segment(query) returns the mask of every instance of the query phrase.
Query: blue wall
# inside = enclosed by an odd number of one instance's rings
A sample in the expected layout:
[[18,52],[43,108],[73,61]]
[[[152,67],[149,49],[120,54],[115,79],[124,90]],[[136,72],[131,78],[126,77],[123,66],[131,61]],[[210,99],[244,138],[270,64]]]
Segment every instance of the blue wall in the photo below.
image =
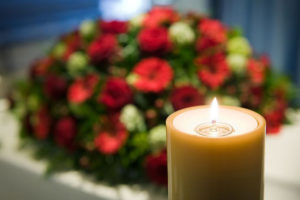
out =
[[99,16],[98,5],[98,0],[2,0],[0,3],[0,45],[9,44],[13,42],[17,42],[34,39],[49,37],[54,37],[70,30],[77,26],[83,19],[90,18],[95,18]]

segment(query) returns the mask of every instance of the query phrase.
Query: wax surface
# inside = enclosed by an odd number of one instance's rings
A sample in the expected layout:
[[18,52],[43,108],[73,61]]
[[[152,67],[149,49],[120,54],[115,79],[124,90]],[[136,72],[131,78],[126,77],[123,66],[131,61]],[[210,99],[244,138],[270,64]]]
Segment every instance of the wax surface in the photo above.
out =
[[[217,121],[219,122],[226,123],[232,126],[235,132],[225,137],[227,137],[248,133],[257,128],[258,123],[256,119],[250,115],[247,114],[238,110],[234,110],[223,107],[219,108],[219,113]],[[195,109],[191,110],[182,113],[175,117],[173,121],[173,124],[175,128],[187,134],[200,135],[195,132],[196,126],[202,123],[210,122],[210,108]]]

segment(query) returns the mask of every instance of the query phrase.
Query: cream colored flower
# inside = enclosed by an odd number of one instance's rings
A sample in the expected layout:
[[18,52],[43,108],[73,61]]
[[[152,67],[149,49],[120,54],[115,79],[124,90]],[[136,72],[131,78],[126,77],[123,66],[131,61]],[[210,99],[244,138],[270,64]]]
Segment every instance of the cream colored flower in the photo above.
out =
[[138,15],[132,18],[129,22],[131,26],[136,27],[140,27],[142,24],[145,18],[145,14],[142,14]]
[[95,22],[91,20],[86,20],[82,22],[79,28],[80,35],[81,35],[86,38],[92,37],[96,32],[97,30],[97,26]]
[[195,39],[195,34],[193,30],[187,23],[181,22],[177,22],[173,24],[172,24],[170,28],[169,29],[169,34],[172,40],[176,43],[180,45],[188,44],[192,43]]
[[233,71],[238,74],[244,73],[246,69],[247,59],[248,58],[243,55],[239,54],[229,54],[226,59],[229,65],[232,70]]
[[86,54],[81,52],[76,52],[72,54],[71,55],[68,60],[67,64],[67,68],[71,74],[75,74],[79,71],[80,71],[85,68],[88,64],[88,59]]
[[240,106],[240,100],[238,98],[230,96],[222,96],[220,100],[223,105],[236,106]]
[[134,85],[134,83],[138,80],[139,76],[138,75],[134,73],[130,73],[126,78],[126,82],[130,85]]
[[151,148],[153,152],[157,152],[165,148],[166,142],[166,129],[165,125],[158,125],[151,129],[149,133],[149,138],[150,148]]
[[122,109],[120,117],[120,121],[125,125],[128,131],[136,131],[140,132],[145,131],[146,128],[143,116],[139,110],[134,105],[130,104],[128,105],[127,105]]
[[60,42],[61,43],[56,44],[53,49],[52,51],[52,55],[56,58],[59,59],[61,59],[66,50],[67,47],[66,46],[64,43]]
[[250,45],[247,39],[243,37],[234,37],[229,40],[227,44],[227,50],[229,53],[240,54],[247,56],[251,54],[252,52],[251,46]]

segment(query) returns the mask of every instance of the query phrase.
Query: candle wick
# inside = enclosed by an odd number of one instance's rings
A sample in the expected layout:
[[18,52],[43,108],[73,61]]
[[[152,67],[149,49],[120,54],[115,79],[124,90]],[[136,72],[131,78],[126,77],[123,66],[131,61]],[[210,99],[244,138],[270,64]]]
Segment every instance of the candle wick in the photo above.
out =
[[212,125],[210,129],[211,133],[215,133],[218,132],[218,128],[216,122],[216,120],[212,120]]

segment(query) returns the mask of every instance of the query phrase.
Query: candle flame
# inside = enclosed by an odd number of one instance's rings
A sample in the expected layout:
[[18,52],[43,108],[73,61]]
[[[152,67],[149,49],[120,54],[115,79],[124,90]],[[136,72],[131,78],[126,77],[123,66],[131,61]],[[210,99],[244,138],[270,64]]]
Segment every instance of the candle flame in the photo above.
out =
[[210,116],[212,123],[216,123],[218,118],[219,110],[218,102],[217,101],[216,97],[215,97],[212,102],[210,106]]

